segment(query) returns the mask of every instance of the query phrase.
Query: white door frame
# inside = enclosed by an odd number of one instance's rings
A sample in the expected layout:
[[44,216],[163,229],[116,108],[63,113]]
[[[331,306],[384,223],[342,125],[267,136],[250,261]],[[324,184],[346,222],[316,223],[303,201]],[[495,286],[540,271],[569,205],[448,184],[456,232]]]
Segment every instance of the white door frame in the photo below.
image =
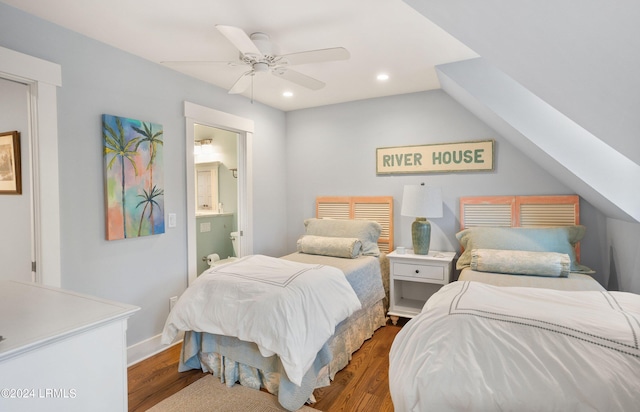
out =
[[57,102],[56,97],[57,87],[61,87],[61,66],[50,62],[5,48],[0,47],[0,77],[26,84],[29,89],[29,134],[31,151],[32,184],[34,258],[36,263],[35,282],[56,287],[61,287],[60,224],[57,114]]
[[197,268],[196,215],[194,160],[194,125],[198,124],[231,131],[239,134],[238,160],[238,230],[241,234],[238,240],[238,256],[253,254],[253,214],[252,187],[253,183],[252,174],[252,140],[254,129],[254,121],[185,101],[184,106],[184,114],[186,121],[185,145],[186,149],[186,187],[187,205],[186,220],[187,232],[188,286],[198,277]]

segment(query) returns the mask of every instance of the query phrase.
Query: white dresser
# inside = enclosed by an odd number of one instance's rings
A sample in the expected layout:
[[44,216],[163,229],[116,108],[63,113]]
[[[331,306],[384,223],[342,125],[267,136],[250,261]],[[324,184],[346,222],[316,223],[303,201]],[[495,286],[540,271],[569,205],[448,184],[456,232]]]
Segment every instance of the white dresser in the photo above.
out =
[[13,281],[0,281],[0,334],[3,339],[0,343],[0,411],[124,411],[128,409],[126,338],[127,320],[139,307],[120,303],[55,288]]

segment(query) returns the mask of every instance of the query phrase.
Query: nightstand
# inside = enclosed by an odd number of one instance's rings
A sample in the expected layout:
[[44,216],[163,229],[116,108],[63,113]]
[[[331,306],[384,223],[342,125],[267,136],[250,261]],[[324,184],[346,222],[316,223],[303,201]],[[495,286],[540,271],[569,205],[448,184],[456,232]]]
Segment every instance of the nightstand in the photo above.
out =
[[395,251],[387,255],[390,265],[390,306],[388,314],[395,325],[400,317],[412,318],[420,313],[428,298],[443,286],[451,281],[452,268],[456,252],[446,252],[430,251],[428,255],[420,255],[414,254],[412,249],[407,249],[404,254],[399,254]]

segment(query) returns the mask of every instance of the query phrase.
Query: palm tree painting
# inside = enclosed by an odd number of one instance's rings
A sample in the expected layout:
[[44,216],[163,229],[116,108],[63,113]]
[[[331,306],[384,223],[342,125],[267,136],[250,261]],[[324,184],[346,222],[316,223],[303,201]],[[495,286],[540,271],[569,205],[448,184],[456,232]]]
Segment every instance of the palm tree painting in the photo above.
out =
[[113,240],[164,233],[165,229],[164,223],[163,154],[163,130],[161,125],[132,119],[109,115],[102,115],[102,126],[104,151],[106,206],[106,240]]

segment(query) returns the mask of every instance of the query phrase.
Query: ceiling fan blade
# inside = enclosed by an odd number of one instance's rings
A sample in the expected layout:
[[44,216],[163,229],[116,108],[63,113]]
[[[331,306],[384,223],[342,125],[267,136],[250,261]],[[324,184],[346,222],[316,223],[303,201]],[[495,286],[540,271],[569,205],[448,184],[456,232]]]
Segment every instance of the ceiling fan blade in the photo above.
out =
[[233,86],[229,89],[228,94],[239,94],[245,91],[249,86],[251,82],[252,78],[254,74],[253,69],[242,74],[236,81]]
[[242,29],[233,26],[219,25],[214,26],[220,31],[222,35],[228,39],[243,55],[254,55],[261,56],[262,54],[258,48],[253,42],[250,38]]
[[294,83],[309,89],[313,90],[317,90],[322,89],[325,85],[325,83],[313,78],[293,70],[282,68],[280,68],[273,71],[273,75],[277,76]]
[[288,54],[280,56],[285,59],[289,65],[294,65],[323,62],[341,60],[345,60],[350,58],[350,54],[347,49],[341,47],[333,48],[314,50]]
[[239,61],[161,61],[160,63],[165,65],[172,66],[194,66],[201,65],[199,66],[206,65],[220,65],[235,66],[244,65],[244,63],[238,60]]

